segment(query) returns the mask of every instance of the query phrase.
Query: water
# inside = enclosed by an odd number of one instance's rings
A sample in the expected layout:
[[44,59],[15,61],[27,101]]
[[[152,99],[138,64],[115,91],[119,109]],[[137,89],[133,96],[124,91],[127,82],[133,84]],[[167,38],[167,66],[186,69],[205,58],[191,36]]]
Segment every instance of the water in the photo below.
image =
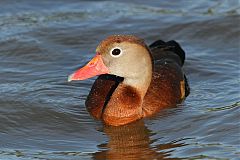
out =
[[[240,6],[237,0],[220,1],[206,0],[190,2],[185,0],[171,1],[101,1],[79,1],[75,0],[63,1],[55,1],[45,0],[41,1],[19,0],[10,1],[2,0],[0,4],[0,132],[0,160],[28,160],[53,159],[61,160],[92,159],[197,159],[240,159],[240,126],[239,121],[240,91],[240,46]],[[135,34],[145,39],[148,44],[158,39],[169,40],[173,39],[178,41],[187,53],[187,58],[184,69],[190,82],[191,94],[181,106],[162,111],[157,116],[120,127],[108,127],[93,119],[86,110],[84,103],[94,79],[73,83],[67,83],[67,76],[80,66],[84,65],[95,53],[95,48],[100,41],[110,34]]]

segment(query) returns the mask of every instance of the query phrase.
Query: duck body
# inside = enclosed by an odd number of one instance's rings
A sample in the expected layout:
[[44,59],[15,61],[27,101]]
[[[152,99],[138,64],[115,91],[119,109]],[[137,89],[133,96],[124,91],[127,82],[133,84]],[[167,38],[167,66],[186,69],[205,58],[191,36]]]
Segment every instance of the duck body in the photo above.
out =
[[[109,47],[112,43],[123,50],[122,60],[118,63],[116,56],[112,60],[103,54],[103,64],[109,67],[112,73],[108,74],[103,73],[96,79],[88,96],[86,102],[86,106],[91,115],[97,119],[102,120],[107,124],[117,126],[126,124],[137,120],[141,118],[151,116],[157,113],[162,109],[175,106],[183,101],[189,95],[189,88],[187,80],[183,72],[182,68],[185,58],[185,53],[176,41],[164,42],[160,40],[155,42],[148,47],[145,44],[142,40],[134,36],[123,36],[111,36],[101,43],[97,49],[97,52],[104,53],[110,51],[105,51],[105,47]],[[111,65],[115,62],[119,64],[115,66]],[[110,48],[116,48],[116,46],[110,46]],[[117,67],[123,64],[123,67]],[[131,46],[132,50],[128,50]],[[70,77],[74,80],[73,76]],[[118,44],[124,44],[122,46]]]

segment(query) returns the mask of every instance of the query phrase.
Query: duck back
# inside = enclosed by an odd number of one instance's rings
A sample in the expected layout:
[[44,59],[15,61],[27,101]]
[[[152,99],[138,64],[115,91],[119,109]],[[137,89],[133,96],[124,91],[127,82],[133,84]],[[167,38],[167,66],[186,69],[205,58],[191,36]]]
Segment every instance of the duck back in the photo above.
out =
[[166,42],[159,40],[153,43],[149,46],[153,59],[154,69],[151,83],[147,92],[144,98],[143,105],[143,116],[146,117],[158,112],[160,110],[167,107],[175,106],[183,101],[189,94],[190,90],[187,79],[182,69],[185,59],[185,53],[178,43],[174,40]]

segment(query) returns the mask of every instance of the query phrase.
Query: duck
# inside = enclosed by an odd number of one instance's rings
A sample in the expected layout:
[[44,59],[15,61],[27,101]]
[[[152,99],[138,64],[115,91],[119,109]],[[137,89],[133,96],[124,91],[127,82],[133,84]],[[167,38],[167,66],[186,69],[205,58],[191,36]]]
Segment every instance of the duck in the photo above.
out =
[[96,55],[84,66],[73,73],[68,78],[68,82],[72,81],[83,80],[97,76],[98,77],[93,84],[89,94],[86,99],[85,104],[88,111],[95,119],[103,121],[105,125],[117,126],[124,125],[146,117],[150,117],[157,114],[162,110],[167,108],[176,106],[184,101],[190,92],[190,88],[185,73],[184,75],[183,67],[185,59],[185,52],[177,42],[173,40],[166,42],[158,40],[147,46],[143,39],[133,35],[112,35],[100,42],[96,49]]

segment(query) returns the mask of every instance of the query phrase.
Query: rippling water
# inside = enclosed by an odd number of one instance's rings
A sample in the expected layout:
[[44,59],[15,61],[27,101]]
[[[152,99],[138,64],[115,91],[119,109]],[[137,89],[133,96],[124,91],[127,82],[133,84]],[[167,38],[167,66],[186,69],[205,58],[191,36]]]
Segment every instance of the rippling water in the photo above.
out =
[[[55,1],[45,0],[41,1],[19,0],[8,1],[2,0],[0,4],[0,132],[0,159],[6,160],[25,159],[29,160],[42,159],[74,160],[79,159],[165,159],[240,159],[240,123],[239,119],[240,95],[240,46],[240,10],[239,1],[230,0],[222,1],[205,0],[190,2],[185,0],[163,1],[106,1],[94,0],[90,1],[64,0]],[[94,55],[95,48],[100,41],[110,34],[135,34],[145,39],[148,44],[157,39],[169,40],[173,39],[178,41],[186,51],[187,55],[185,70],[191,86],[191,94],[182,105],[163,111],[153,118],[143,120],[121,127],[113,127],[105,126],[100,122],[93,120],[85,109],[84,102],[94,80],[92,79],[71,84],[67,83],[67,76],[80,66],[84,65]]]

